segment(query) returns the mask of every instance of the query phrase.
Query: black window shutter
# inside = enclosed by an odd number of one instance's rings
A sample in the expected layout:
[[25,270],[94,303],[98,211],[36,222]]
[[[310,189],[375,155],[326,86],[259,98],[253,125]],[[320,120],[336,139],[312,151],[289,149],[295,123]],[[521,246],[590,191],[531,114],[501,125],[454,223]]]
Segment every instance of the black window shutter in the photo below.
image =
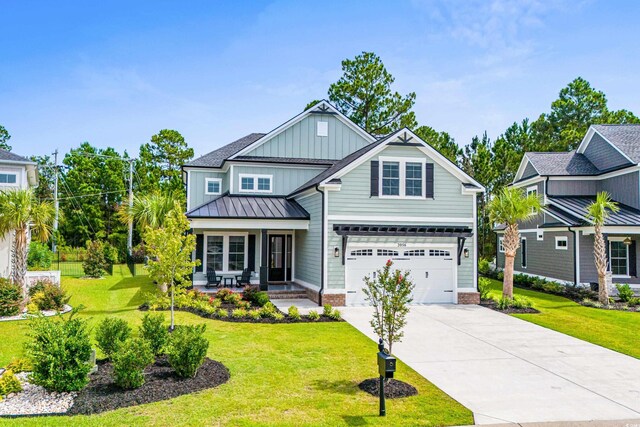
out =
[[434,198],[434,163],[425,163],[425,194],[426,198]]
[[198,272],[202,272],[203,270],[203,266],[204,242],[204,235],[202,234],[197,234],[196,237],[196,251],[195,258],[201,261],[200,265],[195,267],[195,271]]
[[248,269],[253,272],[256,271],[255,268],[255,263],[256,241],[256,235],[251,234],[251,235],[247,236],[249,237],[248,244]]
[[371,196],[378,196],[379,194],[379,161],[371,161]]
[[637,277],[637,269],[636,248],[636,240],[632,240],[631,244],[629,247],[629,275],[633,277]]

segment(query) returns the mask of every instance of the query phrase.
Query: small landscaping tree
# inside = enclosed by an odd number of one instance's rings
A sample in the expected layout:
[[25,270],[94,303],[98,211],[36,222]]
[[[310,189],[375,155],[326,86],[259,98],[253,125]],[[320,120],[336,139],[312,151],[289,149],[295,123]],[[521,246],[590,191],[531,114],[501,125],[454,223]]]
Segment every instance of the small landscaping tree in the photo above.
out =
[[99,278],[103,276],[107,267],[107,262],[105,255],[104,244],[100,241],[97,240],[93,241],[87,241],[86,254],[82,265],[86,276],[94,278]]
[[199,260],[191,261],[191,255],[195,248],[196,243],[194,235],[189,233],[190,225],[186,217],[182,212],[180,205],[176,202],[173,209],[167,215],[161,228],[155,228],[147,227],[143,236],[150,259],[148,265],[149,275],[160,287],[163,292],[167,292],[167,288],[170,288],[171,296],[171,315],[170,328],[174,329],[174,302],[175,286],[186,284],[186,279],[195,266],[199,265]]
[[377,270],[377,279],[372,279],[368,276],[364,277],[365,286],[363,290],[367,300],[374,309],[373,318],[370,323],[376,333],[382,340],[389,354],[392,354],[392,344],[400,342],[403,335],[403,329],[406,324],[406,317],[409,311],[409,304],[413,301],[412,292],[415,286],[408,278],[409,272],[402,273],[399,269],[391,270],[393,262],[389,259],[382,270]]
[[607,257],[606,244],[602,230],[610,211],[614,213],[620,211],[617,203],[611,200],[610,195],[606,192],[599,192],[596,197],[596,200],[588,206],[588,216],[594,225],[594,260],[598,275],[599,295],[599,302],[605,305],[609,305],[609,290],[606,282],[606,276],[608,261]]
[[520,235],[517,222],[522,221],[539,212],[540,208],[540,202],[537,196],[533,194],[527,195],[521,188],[509,187],[504,187],[489,203],[489,215],[492,222],[505,225],[503,244],[505,255],[505,262],[503,282],[503,295],[509,299],[513,299],[513,281],[514,261],[517,249],[520,247]]

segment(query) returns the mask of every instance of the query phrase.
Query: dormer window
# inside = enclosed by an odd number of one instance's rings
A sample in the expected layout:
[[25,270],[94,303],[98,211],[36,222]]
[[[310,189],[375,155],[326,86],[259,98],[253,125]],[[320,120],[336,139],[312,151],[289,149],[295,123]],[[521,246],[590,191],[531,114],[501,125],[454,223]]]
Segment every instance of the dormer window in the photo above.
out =
[[240,192],[268,193],[273,193],[272,184],[272,175],[259,175],[239,174],[240,184]]
[[206,178],[205,181],[205,194],[208,195],[220,195],[221,193],[222,184],[222,180],[219,178]]

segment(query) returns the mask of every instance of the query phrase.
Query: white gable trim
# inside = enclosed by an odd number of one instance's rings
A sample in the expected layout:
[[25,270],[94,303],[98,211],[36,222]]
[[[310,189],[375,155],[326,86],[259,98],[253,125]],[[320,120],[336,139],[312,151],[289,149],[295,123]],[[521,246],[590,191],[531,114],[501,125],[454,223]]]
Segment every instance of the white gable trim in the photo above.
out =
[[516,174],[514,178],[514,181],[521,179],[524,172],[526,168],[526,163],[530,163],[539,175],[541,175],[540,173],[535,166],[530,160],[526,154],[525,152],[522,159]]
[[577,153],[583,154],[585,150],[586,150],[592,139],[594,134],[597,133],[601,137],[613,148],[631,163],[634,164],[636,163],[631,159],[614,144],[609,140],[601,133],[596,130],[593,126],[590,126],[585,136],[577,149]]
[[273,138],[283,132],[290,127],[294,125],[313,113],[318,107],[323,106],[327,107],[328,111],[335,114],[340,118],[342,122],[365,139],[371,142],[375,141],[374,137],[358,126],[352,121],[334,107],[326,100],[323,100],[308,110],[302,112],[276,128],[254,142],[228,158],[227,160],[233,159],[255,149]]
[[422,146],[415,147],[432,159],[446,170],[463,182],[471,183],[477,186],[483,191],[485,191],[484,187],[460,169],[448,159],[406,127],[390,135],[385,141],[373,149],[368,151],[346,167],[338,171],[321,182],[324,184],[333,179],[338,178],[346,174],[362,164],[367,160],[384,150],[390,142],[396,142],[395,140],[400,134],[405,133],[411,136],[411,141],[420,143]]

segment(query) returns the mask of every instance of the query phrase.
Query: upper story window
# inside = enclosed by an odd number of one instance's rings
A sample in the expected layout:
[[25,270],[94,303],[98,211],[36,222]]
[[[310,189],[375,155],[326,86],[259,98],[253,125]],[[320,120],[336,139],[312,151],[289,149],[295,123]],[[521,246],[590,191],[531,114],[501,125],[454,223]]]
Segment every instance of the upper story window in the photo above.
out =
[[205,194],[210,195],[219,195],[221,194],[222,186],[222,180],[219,178],[206,178],[205,181]]
[[425,161],[421,159],[411,158],[387,158],[381,157],[380,160],[381,169],[380,192],[381,197],[416,198],[425,198]]
[[500,237],[498,241],[499,252],[501,253],[505,253],[505,249],[503,243],[504,238],[502,237]]
[[[527,196],[533,195],[537,197],[538,195],[538,189],[537,185],[535,186],[533,186],[527,187],[526,192]],[[535,209],[532,208],[532,214],[535,213]]]
[[240,184],[240,192],[248,192],[269,193],[273,193],[272,184],[272,175],[255,175],[239,174]]
[[0,173],[0,184],[5,184],[16,185],[17,183],[17,174],[13,173]]

